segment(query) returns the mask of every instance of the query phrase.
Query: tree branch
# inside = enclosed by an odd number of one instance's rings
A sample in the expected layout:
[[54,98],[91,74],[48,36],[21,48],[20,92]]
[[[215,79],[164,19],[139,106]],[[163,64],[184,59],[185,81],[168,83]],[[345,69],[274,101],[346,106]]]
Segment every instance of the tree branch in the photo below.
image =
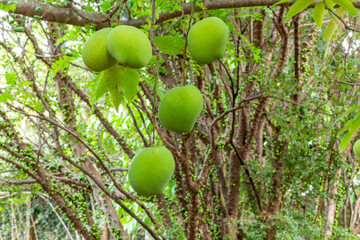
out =
[[[103,28],[108,26],[108,21],[104,22],[104,19],[107,19],[108,15],[101,13],[90,12],[79,10],[74,11],[72,8],[59,6],[49,3],[43,3],[36,0],[18,0],[16,9],[12,12],[14,13],[30,17],[39,16],[41,20],[43,20],[79,26],[84,26],[90,24],[97,24],[97,28]],[[229,8],[235,8],[260,6],[271,6],[279,1],[277,0],[222,0],[212,1],[206,0],[206,10]],[[163,12],[159,14],[159,18],[156,20],[156,24],[191,13],[192,3],[183,3],[181,11],[176,10],[171,13],[167,12]],[[139,27],[147,23],[149,16],[145,16],[135,19],[130,19],[122,22],[125,24]],[[11,0],[0,0],[0,3],[7,5],[11,5]],[[197,5],[194,10],[196,12],[205,11]],[[290,6],[294,1],[281,4],[285,6]],[[355,8],[360,8],[360,3],[358,2],[354,3]],[[316,4],[312,4],[308,7],[312,7]]]

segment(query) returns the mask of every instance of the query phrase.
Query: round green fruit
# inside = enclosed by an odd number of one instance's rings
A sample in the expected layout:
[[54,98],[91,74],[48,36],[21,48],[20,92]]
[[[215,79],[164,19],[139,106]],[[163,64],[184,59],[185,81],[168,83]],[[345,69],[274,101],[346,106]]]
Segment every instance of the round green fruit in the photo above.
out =
[[159,108],[159,117],[160,121],[165,128],[172,131],[184,133],[188,133],[192,130],[197,119],[202,110],[203,106],[203,98],[201,93],[196,86],[189,85],[187,86],[175,87],[167,91],[160,103]]
[[356,157],[360,160],[360,139],[356,141],[353,146],[353,151]]
[[175,165],[174,159],[171,152],[167,148],[163,147],[148,147],[150,148],[145,148],[136,153],[133,159],[132,159],[128,174],[128,178],[131,186],[138,194],[145,196],[149,196],[157,194],[162,194],[174,171]]
[[148,37],[140,30],[134,27],[125,25],[121,25],[114,28],[109,35],[107,39],[107,48],[110,53],[116,60],[122,64],[131,68],[141,68],[147,65],[150,61],[152,57],[152,50],[150,41]]
[[87,67],[93,71],[98,72],[102,71],[111,67],[115,65],[117,62],[109,53],[107,49],[107,45],[106,41],[109,34],[112,30],[111,28],[104,28],[94,33],[85,43],[83,47],[82,53],[82,57],[84,62]]
[[194,60],[201,64],[207,64],[211,63],[217,59],[223,57],[225,53],[226,48],[229,38],[229,31],[225,23],[220,19],[216,17],[208,17],[198,22],[192,26],[188,34],[188,39],[187,39],[189,51]]

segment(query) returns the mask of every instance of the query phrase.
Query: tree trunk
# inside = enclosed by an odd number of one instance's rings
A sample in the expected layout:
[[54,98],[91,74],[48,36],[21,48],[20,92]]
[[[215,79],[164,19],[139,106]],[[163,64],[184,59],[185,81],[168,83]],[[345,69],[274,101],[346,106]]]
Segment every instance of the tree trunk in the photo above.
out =
[[335,180],[332,187],[330,189],[330,194],[329,192],[330,198],[327,209],[326,216],[327,224],[325,234],[325,239],[329,239],[331,237],[333,229],[333,226],[332,226],[334,222],[336,210],[336,204],[337,200],[335,196],[337,194],[338,190],[339,179],[342,169],[341,170],[340,168],[335,171]]

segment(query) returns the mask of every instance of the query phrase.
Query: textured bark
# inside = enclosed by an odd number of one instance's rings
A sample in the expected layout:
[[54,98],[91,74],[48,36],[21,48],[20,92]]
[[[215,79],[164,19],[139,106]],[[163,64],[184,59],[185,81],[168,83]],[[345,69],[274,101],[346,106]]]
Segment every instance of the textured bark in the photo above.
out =
[[107,224],[103,224],[102,229],[101,240],[110,240],[110,232],[107,226]]
[[274,170],[274,174],[272,176],[272,184],[269,196],[266,212],[266,218],[268,218],[268,223],[270,226],[270,228],[266,229],[266,235],[265,240],[271,240],[275,238],[277,228],[275,224],[276,220],[272,218],[280,211],[283,195],[283,189],[284,179],[285,167],[282,161],[282,158],[286,152],[288,147],[288,141],[279,141],[277,136],[275,136],[274,142],[275,148],[274,146],[274,150],[276,158],[273,160],[272,165]]
[[241,164],[239,160],[236,155],[231,155],[230,158],[230,166],[229,170],[230,174],[229,179],[229,185],[228,196],[227,209],[229,216],[228,222],[229,224],[229,231],[230,239],[236,239],[236,234],[238,214],[239,192],[240,186],[240,182]]
[[[30,227],[29,232],[29,240],[38,240],[36,233],[36,227],[35,223],[36,217],[36,212],[32,213],[32,211],[29,212],[31,212],[29,218]],[[31,204],[33,200],[33,198],[30,198],[28,207],[31,209]]]
[[263,17],[262,16],[262,21],[255,21],[254,24],[254,43],[256,47],[260,47],[261,48],[264,43],[264,30],[266,17],[266,13],[265,10],[261,9],[258,9],[257,12],[261,14]]
[[355,227],[356,226],[356,220],[357,222],[359,218],[360,208],[360,197],[358,198],[357,198],[354,205],[355,205],[354,210],[351,212],[353,212],[350,218],[350,225],[349,227],[353,229],[356,228],[355,229],[354,232],[355,234],[355,231],[359,231],[360,229],[360,224],[359,226],[355,228]]
[[337,200],[335,196],[336,195],[338,191],[338,187],[340,174],[342,170],[341,168],[335,170],[335,180],[331,188],[330,189],[330,193],[329,191],[330,198],[329,202],[327,206],[326,217],[327,221],[327,225],[325,233],[325,239],[329,239],[331,237],[333,229],[332,225],[334,224],[335,214],[336,210],[336,206]]

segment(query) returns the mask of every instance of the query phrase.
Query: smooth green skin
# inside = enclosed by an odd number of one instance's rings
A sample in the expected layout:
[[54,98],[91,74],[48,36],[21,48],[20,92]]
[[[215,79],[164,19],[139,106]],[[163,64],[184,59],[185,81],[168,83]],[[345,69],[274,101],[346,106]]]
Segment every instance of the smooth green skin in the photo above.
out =
[[145,148],[136,153],[132,160],[128,173],[128,177],[130,184],[135,191],[139,194],[145,196],[149,196],[157,194],[162,194],[172,175],[174,171],[175,165],[174,159],[171,152],[167,148],[163,147],[148,147],[150,148]]
[[192,26],[189,32],[187,41],[188,45],[188,49],[190,53],[194,60],[201,64],[207,64],[211,63],[217,59],[223,57],[225,53],[227,44],[229,39],[229,31],[225,23],[220,19],[216,17],[208,17],[198,22]]
[[98,72],[105,70],[115,65],[117,62],[109,53],[107,49],[107,38],[109,34],[112,30],[111,28],[104,28],[94,33],[85,43],[83,47],[82,53],[82,57],[84,62],[87,67],[93,71]]
[[152,49],[150,41],[148,37],[140,30],[134,27],[125,25],[121,25],[114,28],[110,33],[107,39],[107,47],[109,52],[117,61],[126,66],[132,68],[141,68],[147,65],[150,61],[152,57]]
[[167,91],[159,105],[159,117],[160,121],[165,128],[172,131],[183,133],[189,133],[193,128],[195,123],[201,112],[203,108],[203,97],[201,93],[196,86],[189,85],[187,86],[175,87]]
[[360,160],[360,139],[356,141],[353,146],[353,151],[356,157]]

